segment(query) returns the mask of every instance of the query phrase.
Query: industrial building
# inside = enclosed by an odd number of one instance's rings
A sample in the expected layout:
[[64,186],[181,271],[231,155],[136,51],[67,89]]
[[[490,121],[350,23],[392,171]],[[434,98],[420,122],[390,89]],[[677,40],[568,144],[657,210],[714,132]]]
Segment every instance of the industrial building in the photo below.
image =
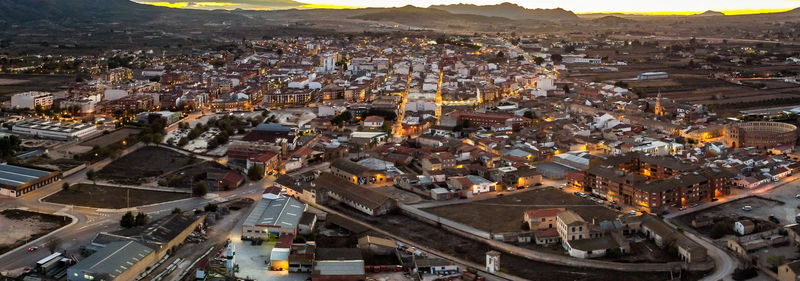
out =
[[57,171],[50,171],[20,166],[12,165],[3,162],[0,166],[0,195],[12,197],[18,197],[32,191],[51,183],[58,181],[61,177],[61,173]]
[[103,280],[107,281],[126,280],[133,280],[148,268],[156,264],[158,260],[156,253],[153,249],[138,242],[134,241],[117,241],[110,244],[72,266],[67,271],[67,281],[80,281]]
[[98,132],[96,126],[92,124],[73,123],[69,124],[62,123],[55,121],[36,119],[31,118],[15,123],[12,128],[12,132],[17,134],[40,138],[62,140],[69,140],[82,139],[95,133]]
[[248,240],[259,239],[268,240],[270,234],[281,236],[284,235],[296,235],[298,224],[303,214],[306,209],[306,205],[292,198],[278,195],[265,194],[263,199],[257,204],[248,216],[242,226],[242,240]]

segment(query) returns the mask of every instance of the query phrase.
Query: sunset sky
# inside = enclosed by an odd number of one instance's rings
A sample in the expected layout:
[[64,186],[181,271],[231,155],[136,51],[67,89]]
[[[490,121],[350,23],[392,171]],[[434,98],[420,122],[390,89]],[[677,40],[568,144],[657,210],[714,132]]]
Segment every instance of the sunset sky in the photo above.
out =
[[425,7],[432,5],[465,3],[483,5],[487,5],[510,2],[529,8],[563,8],[578,13],[609,12],[672,14],[691,14],[708,10],[722,11],[727,14],[735,14],[769,12],[778,12],[800,7],[800,0],[674,0],[670,1],[656,0],[606,0],[602,1],[592,0],[450,0],[296,0],[234,0],[196,1],[134,0],[136,2],[164,6],[182,8],[211,9],[259,9],[263,10],[301,8],[344,8],[367,7],[396,7],[410,5]]

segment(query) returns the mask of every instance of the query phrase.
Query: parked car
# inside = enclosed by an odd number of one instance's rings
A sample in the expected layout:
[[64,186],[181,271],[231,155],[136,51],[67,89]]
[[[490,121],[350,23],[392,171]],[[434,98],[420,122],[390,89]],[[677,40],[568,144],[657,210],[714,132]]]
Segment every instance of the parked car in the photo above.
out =
[[712,197],[711,202],[715,202],[719,200],[718,198],[713,198]]
[[773,215],[771,215],[768,217],[769,221],[770,221],[777,224],[780,224],[780,220],[776,217]]
[[500,197],[504,196],[504,194],[503,193],[499,193],[495,196]]
[[795,218],[796,223],[800,223],[800,214],[798,214]]
[[700,205],[699,203],[694,203],[690,205],[692,208],[696,207]]
[[37,248],[39,247],[29,247],[28,250],[28,252],[33,252],[39,249]]
[[508,186],[507,191],[514,191],[517,189],[514,187],[509,187]]
[[627,213],[630,215],[636,215],[637,213],[637,211],[631,211]]
[[539,182],[539,183],[534,184],[534,186],[542,186],[542,183]]
[[685,206],[683,207],[682,208],[681,206],[680,211],[683,211],[687,209]]
[[749,205],[747,205],[741,208],[743,209],[741,210],[746,211],[752,211],[753,208]]

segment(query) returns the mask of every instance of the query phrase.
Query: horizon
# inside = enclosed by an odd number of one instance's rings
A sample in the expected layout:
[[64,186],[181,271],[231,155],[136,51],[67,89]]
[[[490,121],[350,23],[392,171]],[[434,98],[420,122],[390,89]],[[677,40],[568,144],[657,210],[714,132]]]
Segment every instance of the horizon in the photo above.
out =
[[[619,14],[634,15],[675,16],[700,14],[709,11],[721,12],[726,15],[738,15],[772,13],[778,13],[800,8],[800,0],[736,0],[732,1],[714,0],[701,2],[686,0],[678,0],[667,3],[648,1],[613,0],[600,3],[583,0],[566,1],[546,0],[533,3],[523,0],[493,0],[489,1],[473,0],[392,0],[388,1],[368,0],[355,0],[351,1],[331,0],[231,0],[215,2],[211,1],[176,1],[154,0],[130,0],[137,3],[156,6],[187,9],[214,10],[218,9],[231,10],[239,9],[246,10],[278,10],[301,9],[350,9],[373,8],[393,8],[407,6],[426,8],[438,5],[466,4],[480,6],[490,6],[507,2],[529,9],[564,9],[579,15],[596,14]],[[676,9],[672,7],[685,7],[682,9]]]

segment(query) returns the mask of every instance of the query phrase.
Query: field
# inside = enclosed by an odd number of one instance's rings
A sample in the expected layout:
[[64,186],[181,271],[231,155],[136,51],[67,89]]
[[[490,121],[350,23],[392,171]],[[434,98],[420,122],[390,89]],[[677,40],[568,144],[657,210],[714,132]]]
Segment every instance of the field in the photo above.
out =
[[113,161],[98,172],[98,177],[104,179],[123,184],[136,184],[146,182],[148,178],[156,177],[176,170],[193,162],[193,158],[165,148],[147,146],[139,149]]
[[119,142],[125,139],[131,135],[138,134],[142,129],[130,128],[122,128],[107,134],[106,134],[84,141],[80,145],[92,147],[97,146],[107,146],[114,143]]
[[600,220],[616,218],[618,212],[596,204],[589,200],[565,193],[553,188],[547,188],[528,191],[502,197],[425,209],[423,210],[433,214],[475,227],[482,230],[493,232],[505,232],[520,231],[523,220],[523,214],[525,210],[557,207],[564,207],[576,212],[588,220],[594,219]]
[[0,74],[0,101],[10,99],[10,94],[28,91],[57,91],[65,89],[68,86],[75,81],[75,77],[70,75],[44,75],[22,74]]
[[4,234],[0,236],[0,254],[4,253],[30,241],[56,230],[69,223],[72,220],[63,216],[51,215],[16,209],[8,209],[0,212],[0,232]]
[[63,190],[45,198],[44,201],[54,203],[74,205],[98,208],[117,209],[165,202],[188,198],[191,194],[159,191],[122,188],[118,187],[87,184],[75,184],[67,190]]

